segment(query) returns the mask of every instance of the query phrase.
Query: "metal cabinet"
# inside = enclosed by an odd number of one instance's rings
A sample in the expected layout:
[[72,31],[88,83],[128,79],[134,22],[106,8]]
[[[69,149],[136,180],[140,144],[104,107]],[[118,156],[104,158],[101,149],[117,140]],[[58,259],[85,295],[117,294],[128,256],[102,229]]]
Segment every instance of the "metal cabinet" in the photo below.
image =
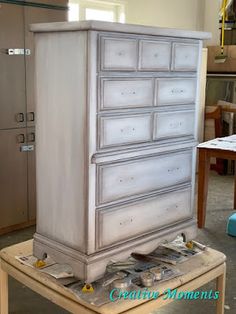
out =
[[[66,0],[59,2],[42,0],[36,4],[33,2],[21,1],[17,1],[5,3],[0,3],[0,67],[1,71],[0,80],[0,139],[1,143],[0,152],[0,234],[12,230],[35,223],[36,213],[36,191],[35,168],[35,131],[34,126],[36,117],[35,112],[34,87],[34,52],[33,35],[29,30],[29,24],[41,22],[64,21],[67,19]],[[44,7],[39,7],[41,2]]]
[[24,40],[24,10],[22,6],[7,4],[1,4],[0,11],[0,67],[1,71],[0,80],[0,129],[19,128],[26,126],[26,119],[25,114],[26,110],[25,77]]
[[0,154],[1,158],[0,167],[0,198],[1,202],[0,217],[0,228],[5,228],[11,225],[21,224],[27,220],[27,153],[21,152],[20,148],[24,143],[26,136],[26,128],[18,128],[20,129],[2,130],[0,133]]

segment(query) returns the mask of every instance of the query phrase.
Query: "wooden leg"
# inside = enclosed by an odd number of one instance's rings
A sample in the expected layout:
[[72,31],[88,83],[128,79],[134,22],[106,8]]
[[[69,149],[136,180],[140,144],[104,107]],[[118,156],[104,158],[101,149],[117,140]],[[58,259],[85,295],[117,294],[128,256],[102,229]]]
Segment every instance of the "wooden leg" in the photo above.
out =
[[234,160],[234,209],[236,209],[236,160]]
[[217,278],[216,290],[220,291],[219,292],[219,299],[217,300],[216,313],[219,314],[224,314],[224,310],[225,296],[225,289],[226,271],[226,267],[224,263],[224,273],[218,277]]
[[202,229],[205,225],[206,207],[207,203],[208,185],[209,174],[210,166],[210,157],[207,153],[207,149],[199,149],[199,156],[198,177],[198,210],[197,214],[198,218],[198,227]]
[[0,314],[8,314],[8,274],[0,268]]

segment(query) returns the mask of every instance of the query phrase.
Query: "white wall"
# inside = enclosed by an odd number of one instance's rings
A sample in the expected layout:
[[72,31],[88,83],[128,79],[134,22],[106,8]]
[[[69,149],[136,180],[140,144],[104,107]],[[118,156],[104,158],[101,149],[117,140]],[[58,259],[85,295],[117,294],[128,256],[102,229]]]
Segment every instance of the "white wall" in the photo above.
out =
[[125,0],[126,6],[126,22],[131,23],[147,25],[178,28],[193,30],[197,30],[202,24],[202,18],[199,19],[199,9],[202,4],[204,0],[170,0],[172,1],[164,0]]
[[222,0],[205,0],[204,18],[204,22],[203,31],[207,31],[212,33],[212,39],[209,40],[205,42],[205,45],[219,45],[220,43],[220,38],[219,21],[218,23],[219,17],[218,17],[221,1]]
[[219,31],[218,16],[221,0],[148,0],[122,0],[126,5],[126,22],[130,23],[147,25],[176,28],[193,30],[208,31],[212,33],[212,39],[205,44],[210,45],[219,45]]

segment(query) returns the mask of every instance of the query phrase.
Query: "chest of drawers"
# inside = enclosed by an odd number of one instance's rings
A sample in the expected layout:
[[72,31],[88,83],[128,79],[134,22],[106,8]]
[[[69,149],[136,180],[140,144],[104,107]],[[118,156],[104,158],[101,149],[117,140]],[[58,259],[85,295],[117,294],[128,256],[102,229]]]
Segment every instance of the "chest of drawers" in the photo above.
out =
[[202,39],[210,37],[207,33],[192,32],[103,22],[87,21],[88,22],[40,24],[31,27],[35,34],[36,46],[37,158],[37,229],[34,239],[34,254],[41,259],[47,253],[59,262],[69,263],[77,277],[90,282],[103,275],[108,261],[125,259],[133,251],[147,253],[154,249],[161,241],[172,239],[183,233],[188,240],[196,236],[196,224],[193,218],[193,207],[195,170],[196,122],[198,106],[199,71],[201,58]]

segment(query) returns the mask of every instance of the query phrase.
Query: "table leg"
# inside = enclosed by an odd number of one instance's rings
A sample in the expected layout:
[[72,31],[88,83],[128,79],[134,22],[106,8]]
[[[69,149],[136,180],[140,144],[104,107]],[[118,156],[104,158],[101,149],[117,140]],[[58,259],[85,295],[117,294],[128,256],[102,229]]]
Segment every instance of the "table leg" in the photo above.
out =
[[0,314],[8,314],[8,274],[0,268]]
[[223,274],[221,274],[218,278],[217,276],[216,290],[219,291],[219,299],[217,300],[216,309],[216,313],[219,314],[224,314],[224,310],[225,296],[225,289],[226,271],[226,266],[224,263],[224,270]]
[[208,185],[209,174],[210,166],[210,157],[207,153],[207,150],[203,149],[199,149],[199,156],[198,177],[198,210],[197,214],[198,218],[198,227],[202,229],[205,225],[206,207],[207,203]]
[[234,160],[234,209],[236,209],[236,160]]

